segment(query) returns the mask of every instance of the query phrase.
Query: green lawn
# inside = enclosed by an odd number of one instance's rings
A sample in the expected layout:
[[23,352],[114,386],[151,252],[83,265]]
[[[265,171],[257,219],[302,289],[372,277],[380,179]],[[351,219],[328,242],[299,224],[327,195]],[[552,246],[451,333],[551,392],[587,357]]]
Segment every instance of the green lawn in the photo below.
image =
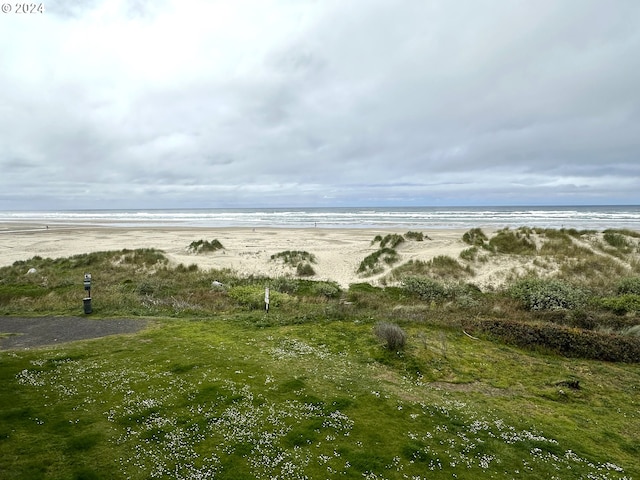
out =
[[636,364],[613,364],[525,352],[493,342],[471,339],[459,330],[412,323],[403,325],[409,336],[407,349],[399,354],[384,350],[372,333],[373,322],[363,320],[321,321],[288,325],[278,314],[234,313],[203,319],[155,319],[153,326],[137,334],[112,337],[28,351],[0,352],[0,479],[177,478],[429,478],[583,478],[612,479],[640,477],[640,367]]

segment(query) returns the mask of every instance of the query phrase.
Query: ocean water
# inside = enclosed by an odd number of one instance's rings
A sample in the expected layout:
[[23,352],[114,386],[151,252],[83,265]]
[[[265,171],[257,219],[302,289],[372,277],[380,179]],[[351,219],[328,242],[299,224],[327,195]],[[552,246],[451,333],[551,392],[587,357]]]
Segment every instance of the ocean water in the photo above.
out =
[[215,227],[344,228],[402,228],[419,230],[430,229],[464,229],[477,227],[516,228],[521,226],[555,228],[569,228],[602,230],[610,228],[626,228],[640,231],[640,206],[524,206],[476,207],[422,207],[332,208],[204,209],[81,210],[67,211],[0,211],[0,227],[15,224],[27,224],[43,226],[59,226],[176,227]]

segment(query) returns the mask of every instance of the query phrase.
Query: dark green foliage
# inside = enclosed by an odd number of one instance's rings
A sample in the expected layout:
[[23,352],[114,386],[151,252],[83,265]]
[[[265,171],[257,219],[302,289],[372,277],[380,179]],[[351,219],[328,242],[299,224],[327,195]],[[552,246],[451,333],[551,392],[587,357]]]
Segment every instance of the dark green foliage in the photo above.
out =
[[302,276],[307,277],[315,275],[315,271],[309,262],[300,262],[297,266],[296,268],[296,272],[298,276]]
[[307,277],[312,276],[316,273],[311,264],[316,262],[315,256],[305,251],[288,251],[290,250],[271,255],[271,261],[281,260],[287,265],[296,268],[296,275],[303,277]]
[[489,241],[489,245],[495,252],[508,254],[527,255],[534,254],[536,251],[535,243],[531,240],[529,232],[513,231],[508,229],[504,229],[497,232]]
[[568,357],[576,357],[607,361],[632,363],[640,362],[640,338],[632,335],[627,336],[599,333],[591,331],[568,328],[552,324],[534,324],[509,320],[487,319],[478,319],[471,321],[467,320],[465,328],[471,331],[482,332],[498,338],[507,343],[526,348],[543,348]]
[[201,253],[214,252],[218,250],[224,249],[223,245],[216,239],[210,241],[201,240],[191,242],[187,249],[193,253]]
[[616,292],[618,295],[624,294],[631,294],[640,295],[640,277],[628,277],[620,280],[617,285]]
[[360,264],[357,272],[363,274],[373,274],[381,272],[384,268],[379,264],[382,262],[390,265],[397,262],[399,259],[397,252],[391,248],[381,248],[366,257]]
[[391,278],[401,280],[407,276],[426,276],[444,280],[456,280],[467,277],[473,274],[471,267],[462,265],[456,260],[449,256],[441,255],[434,258],[426,262],[419,260],[411,260],[406,263],[395,268],[391,273]]
[[460,252],[460,258],[463,260],[471,262],[471,261],[475,261],[478,257],[479,250],[477,246],[473,246],[473,247],[468,248]]
[[[228,296],[240,305],[251,310],[254,309],[265,309],[265,289],[263,286],[255,285],[245,285],[243,286],[235,286],[229,289]],[[291,302],[294,299],[288,294],[270,290],[270,307],[279,307]]]
[[432,302],[438,302],[447,298],[447,290],[445,286],[433,279],[421,276],[408,276],[403,279],[402,284],[402,288],[406,291],[416,296],[425,301]]
[[628,229],[608,229],[604,231],[604,233],[608,233],[617,234],[629,237],[636,238],[640,239],[640,232]]
[[512,297],[522,302],[523,306],[529,310],[545,310],[574,309],[586,305],[587,295],[583,290],[558,280],[552,279],[528,278],[516,282],[508,291]]
[[461,265],[460,263],[451,257],[445,255],[441,255],[435,257],[429,261],[429,263],[431,270],[434,274],[443,278],[461,278],[472,274],[473,273],[470,267]]
[[282,260],[284,263],[293,267],[297,267],[299,263],[303,262],[316,263],[316,257],[312,254],[306,251],[300,251],[296,250],[292,251],[288,250],[271,255],[271,260]]
[[609,230],[605,230],[603,234],[603,239],[606,243],[615,248],[624,250],[629,248],[629,242],[625,236],[621,234],[616,231]]
[[294,278],[286,277],[279,277],[270,281],[271,288],[275,290],[283,293],[294,294],[298,292],[301,286],[300,280]]
[[605,309],[610,310],[619,315],[621,315],[632,312],[640,312],[640,294],[629,294],[624,294],[614,297],[605,297],[594,300],[595,304]]
[[399,245],[405,241],[405,239],[402,235],[396,234],[389,234],[380,239],[380,248],[383,249],[388,246],[389,248],[394,249]]
[[[168,259],[163,252],[152,248],[145,248],[143,249],[137,249],[132,251],[126,249],[122,250],[122,263],[147,267],[154,266],[158,264],[168,264]],[[89,258],[93,254],[88,254]],[[102,252],[103,256],[106,252]]]
[[[417,241],[419,242],[424,241],[425,237],[425,235],[421,232],[408,231],[408,232],[404,234],[404,237],[409,240]],[[429,239],[428,235],[426,238]]]
[[395,324],[384,322],[378,322],[374,328],[374,333],[378,339],[384,343],[386,348],[392,351],[397,351],[403,349],[406,344],[407,335],[402,328]]
[[463,234],[462,240],[466,243],[470,245],[477,246],[481,246],[488,241],[488,238],[484,232],[479,228],[473,228]]
[[314,295],[323,297],[328,298],[337,298],[340,296],[341,292],[340,286],[335,282],[319,281],[321,282],[313,282],[311,285],[311,293]]
[[190,272],[194,272],[198,271],[199,268],[197,264],[190,264],[187,266],[181,263],[175,267],[176,272],[183,273]]

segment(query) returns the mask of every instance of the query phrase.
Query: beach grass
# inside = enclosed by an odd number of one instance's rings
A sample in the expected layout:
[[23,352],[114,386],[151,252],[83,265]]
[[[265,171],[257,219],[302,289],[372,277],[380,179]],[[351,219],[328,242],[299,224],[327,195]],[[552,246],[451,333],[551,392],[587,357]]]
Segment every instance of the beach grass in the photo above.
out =
[[210,241],[201,239],[196,241],[191,242],[187,248],[188,251],[194,253],[204,253],[213,252],[224,249],[224,247],[220,241],[216,239]]
[[[149,249],[102,252],[57,259],[35,257],[0,269],[0,313],[17,316],[82,315],[82,279],[85,272],[93,273],[93,314],[86,320],[139,317],[150,326],[137,333],[25,350],[0,351],[0,471],[2,478],[432,478],[580,478],[619,479],[640,477],[640,335],[640,277],[635,259],[639,239],[624,232],[624,247],[608,244],[603,233],[520,229],[481,236],[477,230],[468,236],[475,254],[459,260],[449,257],[409,267],[399,282],[382,287],[363,282],[343,288],[332,282],[287,277],[269,278],[170,263],[162,251]],[[483,290],[472,283],[475,276],[452,274],[483,262],[498,261],[506,255],[540,263],[535,276],[518,276],[498,289]],[[265,287],[270,287],[271,310],[265,312]],[[450,274],[437,276],[436,266]]]

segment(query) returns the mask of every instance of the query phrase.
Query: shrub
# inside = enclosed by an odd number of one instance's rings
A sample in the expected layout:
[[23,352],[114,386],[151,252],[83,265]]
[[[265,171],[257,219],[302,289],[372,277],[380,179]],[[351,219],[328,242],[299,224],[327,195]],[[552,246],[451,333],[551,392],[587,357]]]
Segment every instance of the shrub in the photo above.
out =
[[622,249],[626,249],[629,247],[629,243],[625,236],[617,231],[613,230],[605,230],[603,233],[603,239],[606,243],[615,248]]
[[316,273],[310,263],[306,262],[299,262],[296,268],[296,272],[298,276],[304,276],[306,277],[315,275]]
[[464,250],[459,254],[460,258],[466,261],[474,261],[477,257],[477,255],[479,250],[477,246],[474,246]]
[[628,229],[608,229],[604,232],[618,233],[618,234],[630,237],[636,238],[640,238],[640,232]]
[[425,235],[421,232],[408,231],[408,232],[403,235],[407,239],[422,242],[420,241],[424,241]]
[[382,271],[382,266],[380,265],[380,261],[390,265],[397,262],[399,259],[397,252],[391,248],[382,248],[364,258],[357,271],[359,273],[372,274],[377,273]]
[[640,312],[640,295],[636,294],[625,294],[615,297],[607,297],[598,299],[595,303],[601,307],[610,310],[619,315],[623,315],[630,312]]
[[[258,285],[243,285],[241,286],[235,286],[229,289],[228,296],[238,303],[240,305],[249,309],[265,309],[265,288]],[[288,294],[270,290],[270,307],[276,307],[281,306],[291,301],[293,299]]]
[[314,294],[319,296],[323,296],[327,298],[337,298],[341,294],[341,290],[339,286],[336,282],[313,282],[311,289]]
[[622,279],[618,282],[616,291],[618,295],[625,294],[631,294],[640,295],[640,277],[631,277]]
[[545,348],[568,357],[575,357],[607,361],[635,363],[640,361],[640,339],[634,335],[614,335],[563,327],[547,323],[541,324],[533,324],[521,322],[492,319],[478,319],[467,321],[465,327],[469,331],[478,330],[499,338],[507,343],[521,347],[530,348]]
[[187,249],[189,252],[199,254],[197,253],[214,252],[224,248],[222,244],[216,239],[211,241],[206,241],[201,239],[201,240],[191,242]]
[[291,294],[295,293],[299,290],[300,286],[300,280],[288,277],[279,277],[271,281],[271,288],[279,292]]
[[402,288],[408,292],[417,296],[424,301],[439,301],[444,300],[447,296],[447,290],[444,285],[430,278],[421,276],[408,276],[403,279],[402,284]]
[[388,246],[392,249],[394,249],[400,244],[404,242],[405,240],[403,236],[398,234],[389,234],[380,240],[380,247],[383,249]]
[[435,257],[427,262],[419,260],[411,260],[393,269],[390,275],[391,279],[401,280],[405,277],[410,276],[430,277],[435,279],[444,280],[457,280],[474,274],[473,270],[468,266],[464,266],[451,257],[442,255]]
[[397,351],[402,349],[405,347],[407,338],[406,334],[402,328],[395,324],[384,322],[378,322],[374,328],[374,333],[378,339],[384,342],[386,348],[392,351]]
[[[152,248],[144,248],[142,249],[137,249],[132,251],[127,249],[121,251],[122,255],[121,259],[122,263],[140,266],[152,266],[158,264],[168,264],[168,259],[161,250],[157,250]],[[88,260],[86,264],[97,263],[94,261]],[[90,254],[85,257],[90,259],[94,256]],[[76,260],[81,257],[75,256]],[[95,257],[94,260],[98,260]]]
[[577,308],[585,305],[587,297],[585,292],[580,289],[558,280],[552,279],[544,279],[530,278],[519,281],[507,291],[514,298],[521,301],[526,309],[533,310],[548,310],[571,309]]
[[316,257],[312,254],[306,251],[299,251],[297,250],[291,251],[288,250],[271,255],[271,260],[282,260],[286,264],[291,266],[296,267],[302,262],[316,263]]
[[480,228],[473,228],[463,234],[462,240],[466,243],[470,245],[476,246],[480,246],[484,244],[488,239],[488,238]]
[[508,229],[504,229],[496,233],[496,235],[489,240],[490,247],[495,251],[500,253],[524,255],[535,253],[536,249],[535,243],[531,240],[528,231],[524,235],[520,232],[515,232]]

